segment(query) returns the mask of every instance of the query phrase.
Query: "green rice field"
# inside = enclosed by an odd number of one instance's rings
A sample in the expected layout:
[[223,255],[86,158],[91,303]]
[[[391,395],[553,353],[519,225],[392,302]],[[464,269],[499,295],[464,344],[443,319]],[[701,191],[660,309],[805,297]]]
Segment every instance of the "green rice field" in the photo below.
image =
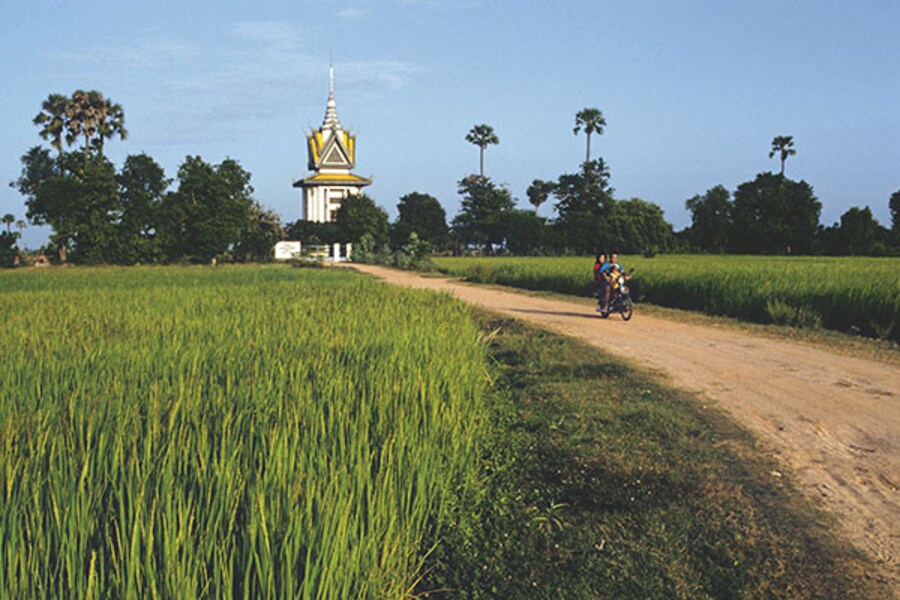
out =
[[[625,256],[620,261],[626,269],[634,272],[640,299],[657,305],[705,312],[754,322],[825,328],[884,338],[900,339],[900,258],[774,257],[691,255],[661,255],[653,258]],[[593,257],[536,258],[532,257],[503,257],[459,258],[443,257],[434,259],[437,267],[445,273],[484,283],[494,283],[532,290],[543,290],[575,295],[587,295],[592,279]]]
[[220,598],[243,597],[314,598],[405,598],[414,588],[456,495],[475,476],[483,400],[488,386],[484,345],[467,309],[447,296],[391,288],[347,272],[276,267],[58,269],[0,273],[0,547],[0,598]]

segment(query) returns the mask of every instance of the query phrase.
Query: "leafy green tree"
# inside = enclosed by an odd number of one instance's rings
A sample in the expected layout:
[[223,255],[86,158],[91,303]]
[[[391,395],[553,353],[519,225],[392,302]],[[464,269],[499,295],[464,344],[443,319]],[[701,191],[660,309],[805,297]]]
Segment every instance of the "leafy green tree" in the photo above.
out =
[[900,246],[900,189],[891,195],[889,202],[889,207],[891,215],[891,230],[894,242],[895,245]]
[[549,197],[555,190],[556,184],[553,182],[544,181],[536,178],[529,186],[526,191],[526,194],[529,200],[529,203],[535,207],[535,213],[537,213],[539,208]]
[[20,252],[17,243],[17,241],[20,236],[20,232],[13,232],[8,229],[7,231],[0,231],[0,268],[10,268],[15,266],[15,258]]
[[607,248],[609,232],[605,218],[614,201],[612,196],[613,191],[609,184],[609,170],[602,158],[582,163],[582,168],[578,173],[561,175],[556,183],[554,194],[558,200],[554,207],[558,215],[553,224],[554,239],[553,244],[558,251],[582,254],[590,254],[601,248]]
[[36,145],[21,157],[22,169],[20,176],[14,183],[14,187],[25,197],[26,216],[34,225],[49,225],[54,231],[50,236],[52,244],[66,254],[66,247],[71,238],[71,232],[75,222],[74,216],[77,180],[63,176],[62,169],[65,162],[62,155],[55,161],[48,150]]
[[487,146],[499,144],[499,139],[492,127],[486,124],[480,124],[473,127],[465,137],[467,141],[479,147],[480,153],[480,168],[479,175],[484,178],[483,159],[484,151]]
[[509,190],[495,184],[487,177],[471,175],[461,180],[458,185],[459,193],[462,197],[460,211],[453,220],[452,227],[457,238],[464,244],[483,246],[486,253],[493,253],[494,246],[503,242],[503,233],[502,219],[504,214],[514,208],[515,203]]
[[358,244],[365,234],[369,234],[375,247],[383,247],[389,244],[389,221],[387,213],[384,209],[378,206],[372,198],[365,194],[357,194],[344,198],[336,215],[336,223],[344,238],[340,241]]
[[503,212],[500,218],[500,226],[506,250],[510,253],[516,255],[540,255],[545,253],[547,234],[547,228],[546,219],[529,210],[514,209]]
[[412,192],[401,197],[397,205],[398,217],[392,228],[392,244],[393,248],[399,248],[407,244],[412,233],[416,233],[419,240],[430,244],[434,247],[442,246],[446,241],[448,230],[446,219],[446,212],[438,200],[433,196],[416,192]]
[[868,207],[861,209],[857,207],[851,207],[841,216],[840,221],[833,226],[822,231],[821,235],[825,251],[829,254],[836,255],[880,255],[886,252],[886,243],[889,237],[889,231],[878,223]]
[[9,268],[15,266],[15,257],[18,253],[17,240],[20,236],[20,232],[12,232],[11,227],[15,220],[15,215],[8,213],[2,217],[2,221],[6,226],[6,231],[0,231],[0,268]]
[[47,99],[43,101],[41,111],[33,118],[33,124],[43,126],[40,132],[40,136],[45,140],[49,140],[52,147],[56,149],[60,157],[63,151],[63,140],[66,124],[66,110],[69,100],[65,95],[54,93],[49,95]]
[[275,212],[263,208],[258,202],[254,201],[251,207],[249,217],[234,250],[235,260],[242,262],[269,262],[272,258],[272,251],[276,243],[284,238],[284,230],[279,217]]
[[31,198],[39,186],[50,178],[60,174],[61,160],[55,160],[50,156],[50,152],[40,146],[34,146],[20,158],[22,169],[20,177],[10,185],[18,190],[26,199]]
[[27,215],[33,224],[52,226],[51,242],[58,248],[61,260],[70,259],[75,262],[90,263],[105,262],[114,245],[114,222],[116,218],[117,190],[115,170],[111,162],[100,156],[85,157],[83,152],[64,153],[58,160],[53,160],[45,149],[33,148],[22,158],[23,170],[15,185],[26,198]]
[[794,143],[792,136],[776,136],[772,141],[769,157],[773,159],[777,154],[780,158],[781,164],[781,169],[780,174],[784,176],[785,163],[788,157],[796,154]]
[[171,181],[165,177],[164,169],[151,157],[145,154],[128,156],[117,179],[119,187],[119,217],[117,230],[119,242],[117,255],[109,260],[122,264],[151,264],[164,260],[158,229],[162,213],[162,202]]
[[585,108],[577,113],[575,119],[575,126],[572,130],[576,136],[583,130],[586,136],[586,155],[585,162],[591,162],[590,153],[590,139],[592,134],[602,135],[606,126],[606,122],[600,110],[596,108]]
[[808,254],[813,248],[819,224],[821,205],[809,184],[804,181],[796,182],[779,175],[767,172],[759,174],[753,181],[740,184],[734,195],[732,230],[729,238],[730,250],[740,253],[767,254]]
[[[27,216],[34,224],[46,224],[52,226],[51,242],[56,245],[61,259],[92,263],[116,260],[123,245],[118,231],[123,212],[119,206],[115,167],[102,156],[102,140],[113,135],[126,136],[122,107],[111,103],[98,92],[77,90],[70,99],[60,94],[51,94],[42,104],[42,109],[33,120],[34,124],[42,127],[39,134],[57,150],[57,157],[52,159],[48,151],[39,147],[32,148],[22,159],[23,171],[14,185],[26,198]],[[63,139],[69,146],[84,138],[80,151],[63,152]]]
[[609,185],[610,172],[608,167],[601,157],[593,161],[583,163],[580,171],[574,174],[565,174],[560,176],[554,187],[554,191],[557,201],[554,207],[558,214],[560,219],[565,219],[569,213],[580,213],[584,211],[591,211],[603,214],[613,201],[612,195],[613,190]]
[[289,240],[301,241],[305,245],[324,245],[336,243],[344,243],[346,240],[335,222],[326,222],[320,223],[301,219],[298,220],[288,225],[285,232],[285,238]]
[[606,219],[605,227],[608,236],[606,240],[609,249],[626,254],[635,254],[639,253],[652,254],[666,251],[673,245],[673,228],[665,219],[662,209],[656,204],[637,198],[616,201],[611,206]]
[[732,205],[730,192],[723,185],[718,185],[708,190],[703,196],[697,195],[687,200],[685,206],[692,214],[692,224],[685,233],[689,244],[694,249],[712,253],[724,253],[728,246],[728,237],[732,222]]
[[[117,239],[115,223],[117,216],[118,190],[114,165],[102,156],[92,156],[85,159],[82,174],[79,178],[79,192],[75,200],[75,212],[76,220],[70,247],[70,260],[77,263],[88,264],[100,264],[108,262],[116,249]],[[77,159],[79,153],[74,153],[71,157]]]
[[200,157],[188,156],[178,170],[178,189],[165,195],[162,203],[159,234],[167,260],[176,261],[207,262],[232,250],[243,232],[251,211],[253,189],[250,183],[251,175],[232,159],[227,159],[218,165],[210,165]]

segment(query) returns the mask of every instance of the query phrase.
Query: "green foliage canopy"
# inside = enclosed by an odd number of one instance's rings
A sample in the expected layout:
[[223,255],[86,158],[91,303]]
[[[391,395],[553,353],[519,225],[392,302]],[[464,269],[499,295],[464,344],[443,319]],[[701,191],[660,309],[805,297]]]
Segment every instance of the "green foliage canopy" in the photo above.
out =
[[716,253],[724,253],[727,247],[732,215],[731,193],[723,185],[718,185],[708,190],[704,195],[696,195],[686,201],[685,206],[692,216],[692,224],[685,233],[691,248],[705,252]]
[[417,192],[412,192],[401,197],[397,205],[398,217],[392,228],[392,244],[396,249],[408,243],[411,233],[416,233],[419,240],[427,242],[434,246],[440,246],[444,244],[447,238],[448,228],[446,221],[446,212],[438,200],[433,196]]
[[665,219],[662,209],[656,204],[637,198],[622,200],[613,203],[605,222],[606,233],[605,240],[607,250],[628,254],[648,253],[653,254],[666,251],[671,247],[673,239],[672,227]]
[[489,178],[481,176],[471,175],[459,181],[459,192],[462,197],[460,211],[454,219],[452,224],[455,235],[463,244],[482,245],[487,253],[491,253],[494,246],[503,242],[503,215],[514,208],[515,203],[509,190],[496,184]]
[[804,254],[812,252],[819,223],[821,204],[815,196],[812,187],[804,181],[796,182],[782,176],[767,172],[759,174],[752,182],[745,182],[738,187],[734,195],[733,224],[730,242],[730,250],[739,253],[784,254]]
[[344,198],[339,209],[336,214],[336,223],[346,242],[359,243],[365,235],[369,235],[376,246],[386,246],[389,242],[389,220],[386,211],[377,205],[373,199],[364,193]]
[[194,262],[206,262],[232,249],[239,239],[250,216],[253,189],[250,183],[251,175],[232,159],[227,159],[218,165],[210,165],[198,156],[188,156],[178,170],[178,189],[166,195],[163,201],[160,235],[165,253],[170,260],[182,259]]
[[562,251],[583,254],[591,254],[600,246],[606,246],[608,233],[603,222],[613,201],[613,191],[609,184],[609,169],[601,157],[593,161],[586,161],[578,173],[560,175],[554,191],[557,201],[554,207],[558,215],[553,225],[556,248]]

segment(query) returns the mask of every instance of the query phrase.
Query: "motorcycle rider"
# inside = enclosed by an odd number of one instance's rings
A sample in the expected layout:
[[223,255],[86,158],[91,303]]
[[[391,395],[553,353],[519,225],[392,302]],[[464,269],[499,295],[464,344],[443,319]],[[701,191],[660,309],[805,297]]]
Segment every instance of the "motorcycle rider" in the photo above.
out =
[[621,272],[624,271],[618,261],[618,253],[614,252],[610,254],[610,262],[606,263],[599,271],[604,282],[602,286],[603,290],[603,295],[600,313],[607,313],[609,310],[609,303],[613,279],[612,270],[616,269]]

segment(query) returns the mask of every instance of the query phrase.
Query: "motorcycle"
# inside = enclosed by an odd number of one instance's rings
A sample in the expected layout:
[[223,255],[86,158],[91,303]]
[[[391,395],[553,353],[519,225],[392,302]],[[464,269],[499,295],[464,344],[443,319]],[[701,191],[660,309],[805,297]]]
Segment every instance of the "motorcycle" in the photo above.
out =
[[624,321],[630,320],[633,315],[633,302],[628,282],[630,276],[623,272],[616,275],[616,287],[610,290],[610,297],[609,304],[606,311],[600,311],[600,318],[608,318],[611,313],[618,312]]

